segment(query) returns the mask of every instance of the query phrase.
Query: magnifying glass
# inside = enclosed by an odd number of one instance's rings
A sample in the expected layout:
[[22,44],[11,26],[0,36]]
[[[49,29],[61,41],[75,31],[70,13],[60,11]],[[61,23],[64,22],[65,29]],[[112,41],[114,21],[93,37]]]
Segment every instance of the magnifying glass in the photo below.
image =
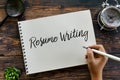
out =
[[25,10],[23,2],[20,0],[8,0],[5,6],[5,11],[7,15],[4,19],[0,24],[0,28],[2,26],[7,19],[9,17],[13,17],[14,18],[20,16],[24,13]]

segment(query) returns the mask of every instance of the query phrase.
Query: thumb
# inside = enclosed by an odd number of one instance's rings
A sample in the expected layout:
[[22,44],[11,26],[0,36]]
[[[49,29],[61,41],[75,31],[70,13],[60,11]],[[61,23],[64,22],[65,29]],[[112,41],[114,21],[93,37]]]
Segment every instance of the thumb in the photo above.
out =
[[94,61],[94,56],[93,52],[89,47],[87,50],[87,62],[90,63]]

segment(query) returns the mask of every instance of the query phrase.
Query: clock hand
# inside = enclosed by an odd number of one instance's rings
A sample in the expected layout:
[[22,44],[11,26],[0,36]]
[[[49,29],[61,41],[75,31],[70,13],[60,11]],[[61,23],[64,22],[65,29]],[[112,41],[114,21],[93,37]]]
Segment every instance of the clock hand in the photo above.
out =
[[109,19],[113,19],[114,17],[115,16],[109,15],[108,14]]

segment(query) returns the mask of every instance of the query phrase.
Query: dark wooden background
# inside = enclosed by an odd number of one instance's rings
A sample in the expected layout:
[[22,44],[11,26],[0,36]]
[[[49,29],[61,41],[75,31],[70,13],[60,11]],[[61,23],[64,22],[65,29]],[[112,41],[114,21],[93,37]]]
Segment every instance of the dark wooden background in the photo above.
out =
[[[26,9],[25,12],[22,17],[14,18],[10,18],[10,16],[2,27],[0,27],[0,80],[4,80],[4,71],[6,67],[13,66],[21,70],[21,75],[20,80],[90,80],[90,76],[89,71],[87,65],[70,68],[52,71],[41,73],[34,74],[30,75],[25,75],[25,72],[23,60],[21,49],[20,40],[18,30],[17,20],[27,20],[42,17],[65,13],[78,11],[83,10],[90,9],[92,13],[92,17],[95,31],[96,40],[98,44],[103,44],[107,52],[109,53],[120,57],[120,28],[118,28],[118,33],[114,31],[108,32],[110,31],[103,31],[105,30],[100,31],[100,28],[97,23],[96,18],[96,17],[98,13],[101,8],[101,5],[104,0],[23,0]],[[120,80],[120,63],[109,59],[104,69],[104,71],[103,76],[104,80]],[[6,1],[7,0],[0,0],[0,22],[6,16],[4,8]],[[115,4],[112,0],[109,0],[109,2]]]

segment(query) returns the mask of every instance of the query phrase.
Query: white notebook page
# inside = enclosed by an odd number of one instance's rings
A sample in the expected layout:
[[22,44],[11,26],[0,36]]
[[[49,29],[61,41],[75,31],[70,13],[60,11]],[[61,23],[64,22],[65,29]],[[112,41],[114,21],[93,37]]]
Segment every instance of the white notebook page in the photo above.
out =
[[19,26],[19,30],[21,38],[21,42],[22,46],[25,65],[26,69],[26,73],[29,74],[47,71],[53,70],[70,67],[86,64],[85,56],[86,52],[86,50],[82,47],[91,45],[96,44],[92,21],[90,10],[83,10],[85,11],[81,11],[69,13],[53,16],[41,18],[18,22]]

